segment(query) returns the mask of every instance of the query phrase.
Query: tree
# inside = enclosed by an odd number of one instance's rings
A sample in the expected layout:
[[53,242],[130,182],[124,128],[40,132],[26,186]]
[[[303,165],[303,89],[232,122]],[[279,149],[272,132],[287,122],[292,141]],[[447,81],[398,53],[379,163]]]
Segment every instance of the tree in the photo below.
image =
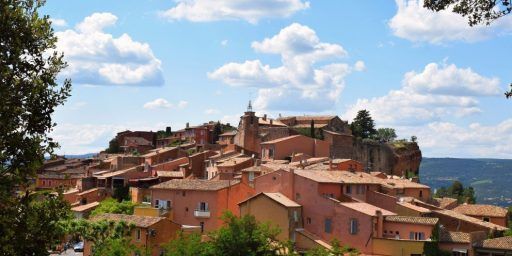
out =
[[388,142],[392,141],[397,138],[397,136],[394,128],[378,128],[377,131],[376,138],[383,141]]
[[215,124],[212,134],[212,139],[211,143],[213,144],[219,140],[220,133],[221,135],[222,133],[222,126],[219,121]]
[[123,201],[119,202],[112,198],[111,198],[101,201],[97,208],[94,209],[91,213],[92,216],[104,213],[129,214],[127,215],[129,215],[133,214],[135,205],[133,202],[129,201]]
[[109,146],[106,150],[107,153],[111,154],[120,153],[121,151],[121,149],[118,141],[117,138],[113,138],[113,139],[109,141]]
[[510,84],[511,89],[510,90],[510,91],[505,92],[505,95],[507,99],[511,98],[512,96],[512,84]]
[[232,256],[259,255],[263,256],[268,255],[276,255],[277,251],[282,247],[276,246],[271,243],[278,240],[276,238],[280,231],[276,228],[272,228],[269,224],[261,224],[257,222],[254,216],[248,215],[239,218],[228,211],[221,217],[225,225],[219,229],[211,233],[209,236],[211,240],[211,252],[215,255],[230,255]]
[[472,26],[483,24],[489,25],[493,21],[508,14],[512,11],[511,0],[437,0],[424,0],[424,7],[434,11],[439,11],[448,9],[455,13],[456,13],[468,18],[469,25]]
[[436,190],[435,197],[441,198],[442,197],[448,197],[457,199],[459,203],[468,203],[472,204],[476,203],[476,199],[475,192],[473,187],[469,187],[465,188],[464,187],[462,183],[458,181],[454,181],[448,188],[444,187],[442,187]]
[[355,137],[362,138],[362,139],[369,138],[375,135],[376,135],[377,131],[375,129],[375,125],[373,120],[370,115],[369,111],[365,110],[360,110],[355,118],[351,125],[352,132]]
[[210,248],[208,243],[202,243],[200,234],[194,234],[186,235],[182,232],[179,232],[177,238],[169,242],[165,247],[165,256],[196,256],[211,255]]
[[417,141],[417,136],[413,135],[412,137],[411,135],[411,142],[416,143]]
[[130,255],[135,252],[140,254],[142,252],[131,243],[130,236],[131,232],[134,227],[134,224],[129,224],[123,221],[117,222],[105,220],[95,221],[89,221],[82,219],[73,219],[59,222],[61,229],[65,230],[68,235],[79,237],[92,243],[93,256],[99,256],[108,255],[119,256]]
[[50,244],[55,243],[60,231],[54,228],[53,223],[67,214],[65,205],[62,201],[62,197],[48,194],[35,196],[29,189],[29,183],[44,160],[44,155],[52,155],[58,145],[48,134],[56,125],[52,120],[52,114],[57,106],[62,105],[70,95],[71,81],[66,79],[61,86],[57,82],[56,76],[66,65],[61,54],[54,51],[56,39],[48,16],[39,16],[38,11],[43,5],[45,1],[23,0],[0,0],[0,148],[0,255],[45,255]]

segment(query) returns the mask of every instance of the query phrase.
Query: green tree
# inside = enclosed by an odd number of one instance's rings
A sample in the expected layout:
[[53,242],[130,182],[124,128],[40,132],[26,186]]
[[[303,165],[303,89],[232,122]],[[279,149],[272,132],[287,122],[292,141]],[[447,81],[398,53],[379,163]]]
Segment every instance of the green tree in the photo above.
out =
[[117,138],[113,138],[113,139],[109,141],[109,146],[106,150],[107,153],[111,154],[120,153],[121,151],[121,149],[118,141]]
[[397,138],[397,136],[394,128],[378,128],[377,131],[376,138],[383,141],[388,142],[392,141]]
[[476,203],[476,199],[475,192],[473,187],[467,187],[465,188],[462,183],[458,181],[454,181],[449,187],[442,187],[436,190],[436,192],[434,196],[439,198],[444,197],[448,197],[457,199],[459,203],[468,203],[472,204]]
[[[53,223],[66,214],[67,209],[60,196],[46,195],[36,195],[28,190],[30,180],[34,179],[35,171],[41,166],[45,155],[52,155],[54,149],[59,145],[47,134],[56,126],[51,117],[56,107],[63,104],[70,94],[71,84],[69,80],[65,80],[61,86],[57,82],[56,76],[66,65],[61,54],[54,51],[56,40],[48,16],[41,16],[37,13],[45,1],[23,0],[0,0],[0,145],[0,255],[45,255],[50,245],[55,243],[60,231],[54,228]],[[54,205],[62,207],[45,208],[44,205]]]
[[100,203],[97,208],[94,209],[91,213],[92,216],[104,213],[129,214],[127,215],[129,215],[133,214],[135,205],[133,202],[129,201],[123,201],[119,202],[116,200],[112,198],[108,198],[100,202]]
[[220,122],[218,121],[215,125],[212,134],[212,139],[211,143],[213,144],[217,142],[219,139],[220,134],[222,134],[222,126]]
[[413,135],[412,137],[411,135],[411,142],[416,143],[417,141],[417,136]]
[[92,243],[93,256],[101,256],[105,255],[114,256],[121,256],[130,255],[135,252],[140,254],[141,251],[131,243],[130,236],[131,232],[135,225],[122,221],[118,222],[104,220],[96,221],[89,221],[81,219],[72,219],[74,220],[62,221],[60,223],[61,229],[65,230],[68,235],[79,237]]
[[468,23],[472,26],[480,24],[484,24],[489,25],[493,21],[508,14],[512,11],[511,0],[437,0],[424,0],[424,7],[434,11],[439,11],[447,9],[455,13],[459,14],[468,19]]
[[373,137],[378,132],[375,130],[375,126],[374,121],[371,116],[368,110],[361,110],[357,112],[357,116],[356,116],[351,124],[352,134],[356,137],[364,139]]
[[221,217],[225,225],[216,231],[212,232],[209,236],[211,240],[211,250],[214,255],[249,256],[261,255],[259,256],[272,255],[276,255],[277,251],[282,248],[273,244],[277,242],[276,236],[280,233],[279,229],[271,227],[269,224],[261,224],[257,222],[254,216],[248,215],[239,218],[233,215],[231,212],[227,211]]
[[182,232],[179,232],[177,238],[168,243],[165,247],[165,256],[196,256],[211,255],[210,247],[209,243],[201,242],[201,235],[195,234],[186,235]]

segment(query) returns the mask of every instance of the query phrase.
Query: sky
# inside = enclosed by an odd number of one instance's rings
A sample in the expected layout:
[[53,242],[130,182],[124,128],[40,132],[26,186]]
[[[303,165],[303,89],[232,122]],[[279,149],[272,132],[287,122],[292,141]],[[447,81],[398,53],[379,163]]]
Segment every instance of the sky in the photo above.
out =
[[126,0],[120,1],[78,0],[72,1],[52,0],[40,11],[50,16],[58,40],[56,50],[64,53],[68,66],[59,76],[59,81],[69,77],[73,83],[72,95],[65,104],[57,109],[53,117],[57,125],[51,135],[61,144],[59,154],[80,154],[97,152],[107,147],[110,139],[118,132],[125,130],[161,130],[170,125],[174,131],[183,128],[187,122],[192,125],[218,120],[236,125],[251,100],[256,113],[274,117],[290,115],[332,114],[350,122],[361,108],[369,110],[378,127],[394,127],[400,139],[416,136],[425,157],[512,158],[512,100],[506,100],[503,94],[512,80],[508,51],[512,37],[512,16],[506,16],[487,26],[468,27],[466,19],[447,11],[434,13],[423,8],[420,0],[351,1],[261,0],[173,0]]

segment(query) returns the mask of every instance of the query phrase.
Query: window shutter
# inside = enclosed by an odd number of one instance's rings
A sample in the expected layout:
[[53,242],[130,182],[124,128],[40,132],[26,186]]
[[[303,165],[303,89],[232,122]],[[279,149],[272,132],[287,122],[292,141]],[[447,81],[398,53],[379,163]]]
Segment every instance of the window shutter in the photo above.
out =
[[410,240],[415,240],[415,236],[414,232],[410,232]]
[[208,203],[205,203],[205,210],[208,211],[209,209]]

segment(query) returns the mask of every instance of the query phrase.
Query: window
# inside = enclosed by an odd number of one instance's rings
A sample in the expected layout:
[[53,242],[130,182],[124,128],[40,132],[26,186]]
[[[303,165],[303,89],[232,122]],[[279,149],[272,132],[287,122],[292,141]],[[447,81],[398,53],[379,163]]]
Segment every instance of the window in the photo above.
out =
[[295,209],[293,212],[293,218],[295,222],[298,222],[298,213]]
[[186,195],[186,191],[182,191],[182,196],[185,197]]
[[312,222],[311,218],[309,217],[306,218],[306,223],[309,224],[313,223]]
[[354,235],[358,233],[358,223],[357,219],[350,219],[350,234]]
[[155,200],[155,208],[168,209],[172,208],[171,207],[171,201],[165,200],[157,200],[159,199]]
[[157,198],[155,201],[155,208],[159,208],[159,201]]
[[490,218],[488,217],[483,217],[483,221],[486,222],[490,222]]
[[295,197],[297,201],[298,200],[302,197],[301,196],[300,193],[296,193]]
[[139,241],[141,240],[141,229],[139,228],[137,229],[136,230],[136,240]]
[[422,198],[423,196],[423,192],[421,189],[419,192],[419,197]]
[[409,239],[412,240],[425,240],[425,236],[423,232],[410,232],[410,234]]
[[351,185],[347,185],[346,188],[346,194],[351,194]]
[[324,225],[324,229],[325,233],[331,233],[332,231],[332,220],[328,218],[326,220],[325,218]]
[[202,234],[204,231],[204,222],[200,222],[201,232]]
[[204,202],[200,202],[198,205],[198,211],[201,211],[206,212],[204,211],[209,211],[208,204],[209,203]]
[[274,149],[273,148],[269,148],[268,151],[268,156],[269,158],[273,158],[274,156]]
[[255,172],[249,172],[248,176],[248,180],[251,181],[253,181],[255,176],[254,173]]

